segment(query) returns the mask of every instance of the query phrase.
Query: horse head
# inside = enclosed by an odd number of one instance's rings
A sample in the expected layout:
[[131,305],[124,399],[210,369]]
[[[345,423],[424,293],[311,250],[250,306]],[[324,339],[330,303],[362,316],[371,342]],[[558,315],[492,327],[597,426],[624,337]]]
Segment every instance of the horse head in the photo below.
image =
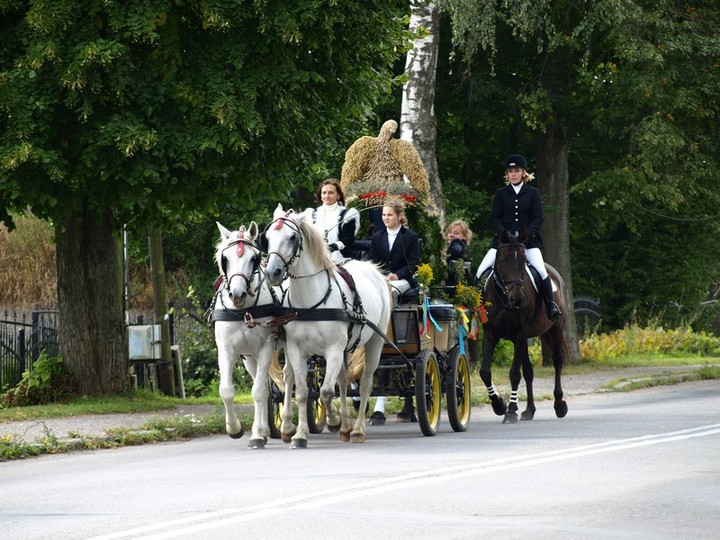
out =
[[[312,223],[311,213],[307,211],[300,213],[296,213],[292,210],[284,211],[282,205],[278,204],[273,216],[273,221],[268,225],[263,233],[263,243],[268,255],[265,273],[271,285],[280,285],[286,273],[290,278],[307,277],[323,270],[335,267],[327,248],[327,244],[321,232]],[[295,276],[292,272],[301,274]]]
[[302,238],[297,220],[299,216],[292,210],[284,210],[282,204],[278,204],[273,214],[273,219],[264,230],[262,243],[268,255],[267,264],[265,268],[265,274],[270,284],[275,286],[280,285],[289,269],[302,250]]
[[527,238],[527,230],[523,229],[517,236],[505,231],[500,235],[500,244],[497,249],[496,259],[494,267],[494,283],[502,297],[507,308],[512,309],[518,309],[526,298],[523,289],[524,280],[526,273],[526,256],[524,243]]
[[216,248],[215,259],[222,276],[226,291],[232,301],[235,308],[240,309],[244,306],[248,296],[254,296],[255,292],[252,287],[253,279],[257,276],[261,260],[261,252],[256,242],[259,233],[257,224],[253,221],[247,229],[243,225],[236,231],[230,231],[217,221],[217,225],[221,235],[221,239]]

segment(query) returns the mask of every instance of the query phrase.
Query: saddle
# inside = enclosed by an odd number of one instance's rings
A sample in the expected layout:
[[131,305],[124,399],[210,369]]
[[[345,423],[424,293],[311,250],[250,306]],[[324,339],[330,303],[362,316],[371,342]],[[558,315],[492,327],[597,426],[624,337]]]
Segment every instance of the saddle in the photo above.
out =
[[[536,293],[540,294],[539,285],[542,282],[539,273],[535,268],[528,264],[526,264],[526,271],[530,278],[530,281]],[[483,291],[487,286],[488,281],[489,283],[489,279],[493,274],[493,270],[492,268],[487,272],[483,273],[480,277],[482,279],[486,279],[485,284]],[[551,280],[553,291],[557,291],[557,286],[554,280]]]

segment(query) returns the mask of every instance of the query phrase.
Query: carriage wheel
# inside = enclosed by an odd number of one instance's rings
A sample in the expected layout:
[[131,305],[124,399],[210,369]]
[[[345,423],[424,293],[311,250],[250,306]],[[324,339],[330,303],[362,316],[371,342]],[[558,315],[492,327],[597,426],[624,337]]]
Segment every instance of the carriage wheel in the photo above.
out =
[[281,433],[280,429],[282,421],[283,403],[284,397],[283,393],[274,382],[270,381],[270,388],[268,396],[268,421],[270,438],[275,439],[281,439]]
[[326,411],[320,400],[320,390],[325,374],[314,357],[309,360],[308,371],[308,388],[307,413],[308,427],[311,434],[318,434],[322,433],[326,425]]
[[446,384],[446,392],[447,410],[450,424],[455,432],[462,432],[466,431],[470,421],[471,411],[471,388],[469,363],[466,354],[461,354],[458,347],[454,347],[449,356],[449,362]]
[[442,395],[441,390],[441,380],[438,362],[434,352],[427,350],[422,350],[416,362],[415,373],[416,407],[418,420],[422,433],[426,436],[433,436],[437,433],[440,417]]

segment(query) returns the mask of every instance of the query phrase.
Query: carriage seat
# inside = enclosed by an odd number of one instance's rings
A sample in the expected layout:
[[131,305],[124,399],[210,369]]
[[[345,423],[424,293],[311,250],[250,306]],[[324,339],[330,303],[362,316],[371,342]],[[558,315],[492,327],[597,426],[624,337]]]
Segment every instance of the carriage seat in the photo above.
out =
[[454,321],[456,317],[456,310],[454,305],[450,304],[430,304],[429,308],[429,312],[432,317],[438,322],[443,321]]
[[399,295],[397,302],[398,305],[403,304],[419,304],[420,300],[419,298],[420,294],[420,288],[413,288]]

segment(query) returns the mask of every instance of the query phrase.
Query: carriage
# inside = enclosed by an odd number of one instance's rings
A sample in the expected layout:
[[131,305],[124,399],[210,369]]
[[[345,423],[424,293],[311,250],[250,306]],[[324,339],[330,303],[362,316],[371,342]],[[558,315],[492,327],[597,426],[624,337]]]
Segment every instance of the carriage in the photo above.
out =
[[[455,306],[418,303],[418,296],[401,298],[395,307],[386,279],[373,263],[352,260],[338,267],[328,256],[323,236],[300,215],[279,206],[272,221],[261,236],[254,222],[247,230],[230,231],[218,224],[222,238],[216,249],[216,262],[223,278],[210,317],[214,325],[221,379],[220,392],[226,411],[226,430],[231,437],[240,438],[244,430],[233,409],[232,370],[240,355],[253,379],[254,420],[249,448],[263,448],[268,437],[279,436],[293,448],[306,448],[308,434],[328,429],[339,433],[342,441],[363,442],[365,438],[365,421],[362,413],[351,421],[346,398],[359,395],[359,410],[365,411],[370,395],[402,396],[415,399],[418,421],[425,436],[437,433],[444,395],[447,403],[449,420],[454,431],[466,431],[470,417],[470,379],[464,339],[458,337]],[[282,348],[286,356],[283,365],[277,359]],[[259,264],[263,252],[268,254],[264,268]],[[293,417],[293,402],[297,403],[297,426]]]
[[[417,421],[424,436],[434,436],[438,431],[444,401],[449,422],[454,432],[463,432],[468,428],[471,414],[471,384],[466,338],[461,336],[457,326],[458,312],[453,304],[429,304],[427,315],[436,324],[423,323],[424,314],[417,290],[411,290],[401,296],[398,303],[393,309],[379,363],[374,375],[371,396],[396,396],[415,400]],[[319,398],[324,375],[325,363],[321,356],[314,355],[308,359],[307,383],[308,389],[307,412],[310,433],[322,433],[326,426],[325,409]],[[284,400],[281,366],[275,365],[270,374],[272,388],[269,397],[270,435],[274,438],[280,438],[281,412]],[[361,367],[351,356],[349,362],[350,378],[355,380]],[[359,397],[359,389],[350,387],[347,397]]]

